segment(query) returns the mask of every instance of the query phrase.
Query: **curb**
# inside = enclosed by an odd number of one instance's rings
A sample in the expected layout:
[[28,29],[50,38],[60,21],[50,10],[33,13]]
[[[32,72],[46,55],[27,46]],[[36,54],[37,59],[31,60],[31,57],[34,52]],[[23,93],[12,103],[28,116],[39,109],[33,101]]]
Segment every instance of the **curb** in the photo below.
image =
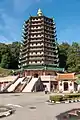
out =
[[62,102],[56,101],[56,102],[49,100],[47,100],[46,103],[48,103],[50,105],[54,104],[58,104],[65,103],[66,104],[71,103],[75,103],[80,102],[80,100],[73,100],[61,101]]

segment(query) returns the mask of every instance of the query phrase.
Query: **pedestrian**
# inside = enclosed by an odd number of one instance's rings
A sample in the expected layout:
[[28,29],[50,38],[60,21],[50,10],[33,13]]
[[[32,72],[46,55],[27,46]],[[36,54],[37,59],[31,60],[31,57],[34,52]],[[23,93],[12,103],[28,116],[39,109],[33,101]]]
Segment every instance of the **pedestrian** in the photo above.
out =
[[46,85],[45,90],[45,94],[47,94],[48,93],[48,89]]

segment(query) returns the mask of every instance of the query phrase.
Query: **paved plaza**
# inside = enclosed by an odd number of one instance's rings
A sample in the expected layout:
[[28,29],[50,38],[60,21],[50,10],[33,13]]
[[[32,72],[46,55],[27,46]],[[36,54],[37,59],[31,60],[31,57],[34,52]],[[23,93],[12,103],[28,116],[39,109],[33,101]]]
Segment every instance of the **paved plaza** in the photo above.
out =
[[[76,103],[64,104],[48,105],[48,103],[46,103],[46,99],[47,101],[49,97],[49,95],[45,95],[44,93],[18,93],[14,94],[0,94],[0,104],[2,105],[13,104],[13,107],[14,105],[16,110],[15,113],[13,115],[9,116],[6,118],[1,118],[4,120],[56,120],[56,117],[55,116],[61,113],[67,111],[65,110],[69,110],[73,108],[78,108],[80,107],[80,103]],[[35,109],[30,109],[33,108]]]

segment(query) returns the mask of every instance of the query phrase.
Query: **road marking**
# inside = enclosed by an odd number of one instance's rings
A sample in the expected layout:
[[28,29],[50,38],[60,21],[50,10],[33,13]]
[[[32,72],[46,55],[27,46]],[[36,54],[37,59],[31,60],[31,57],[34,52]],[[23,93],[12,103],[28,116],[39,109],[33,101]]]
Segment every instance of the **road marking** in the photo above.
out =
[[23,106],[11,104],[7,104],[7,106],[9,106],[20,107],[21,108]]

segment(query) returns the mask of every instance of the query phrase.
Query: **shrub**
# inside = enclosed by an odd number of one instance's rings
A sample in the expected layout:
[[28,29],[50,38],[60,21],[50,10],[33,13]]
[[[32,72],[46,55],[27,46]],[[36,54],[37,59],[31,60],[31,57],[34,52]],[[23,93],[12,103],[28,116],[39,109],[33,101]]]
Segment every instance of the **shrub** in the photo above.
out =
[[79,99],[80,98],[80,94],[71,94],[67,95],[63,95],[65,96],[59,95],[50,96],[50,100],[55,102],[58,101],[60,101],[70,100],[74,99],[72,100]]
[[55,102],[58,101],[62,101],[62,97],[63,98],[61,95],[57,95],[55,96],[50,96],[50,100]]
[[64,101],[69,99],[69,95],[64,95],[63,97],[63,101]]

